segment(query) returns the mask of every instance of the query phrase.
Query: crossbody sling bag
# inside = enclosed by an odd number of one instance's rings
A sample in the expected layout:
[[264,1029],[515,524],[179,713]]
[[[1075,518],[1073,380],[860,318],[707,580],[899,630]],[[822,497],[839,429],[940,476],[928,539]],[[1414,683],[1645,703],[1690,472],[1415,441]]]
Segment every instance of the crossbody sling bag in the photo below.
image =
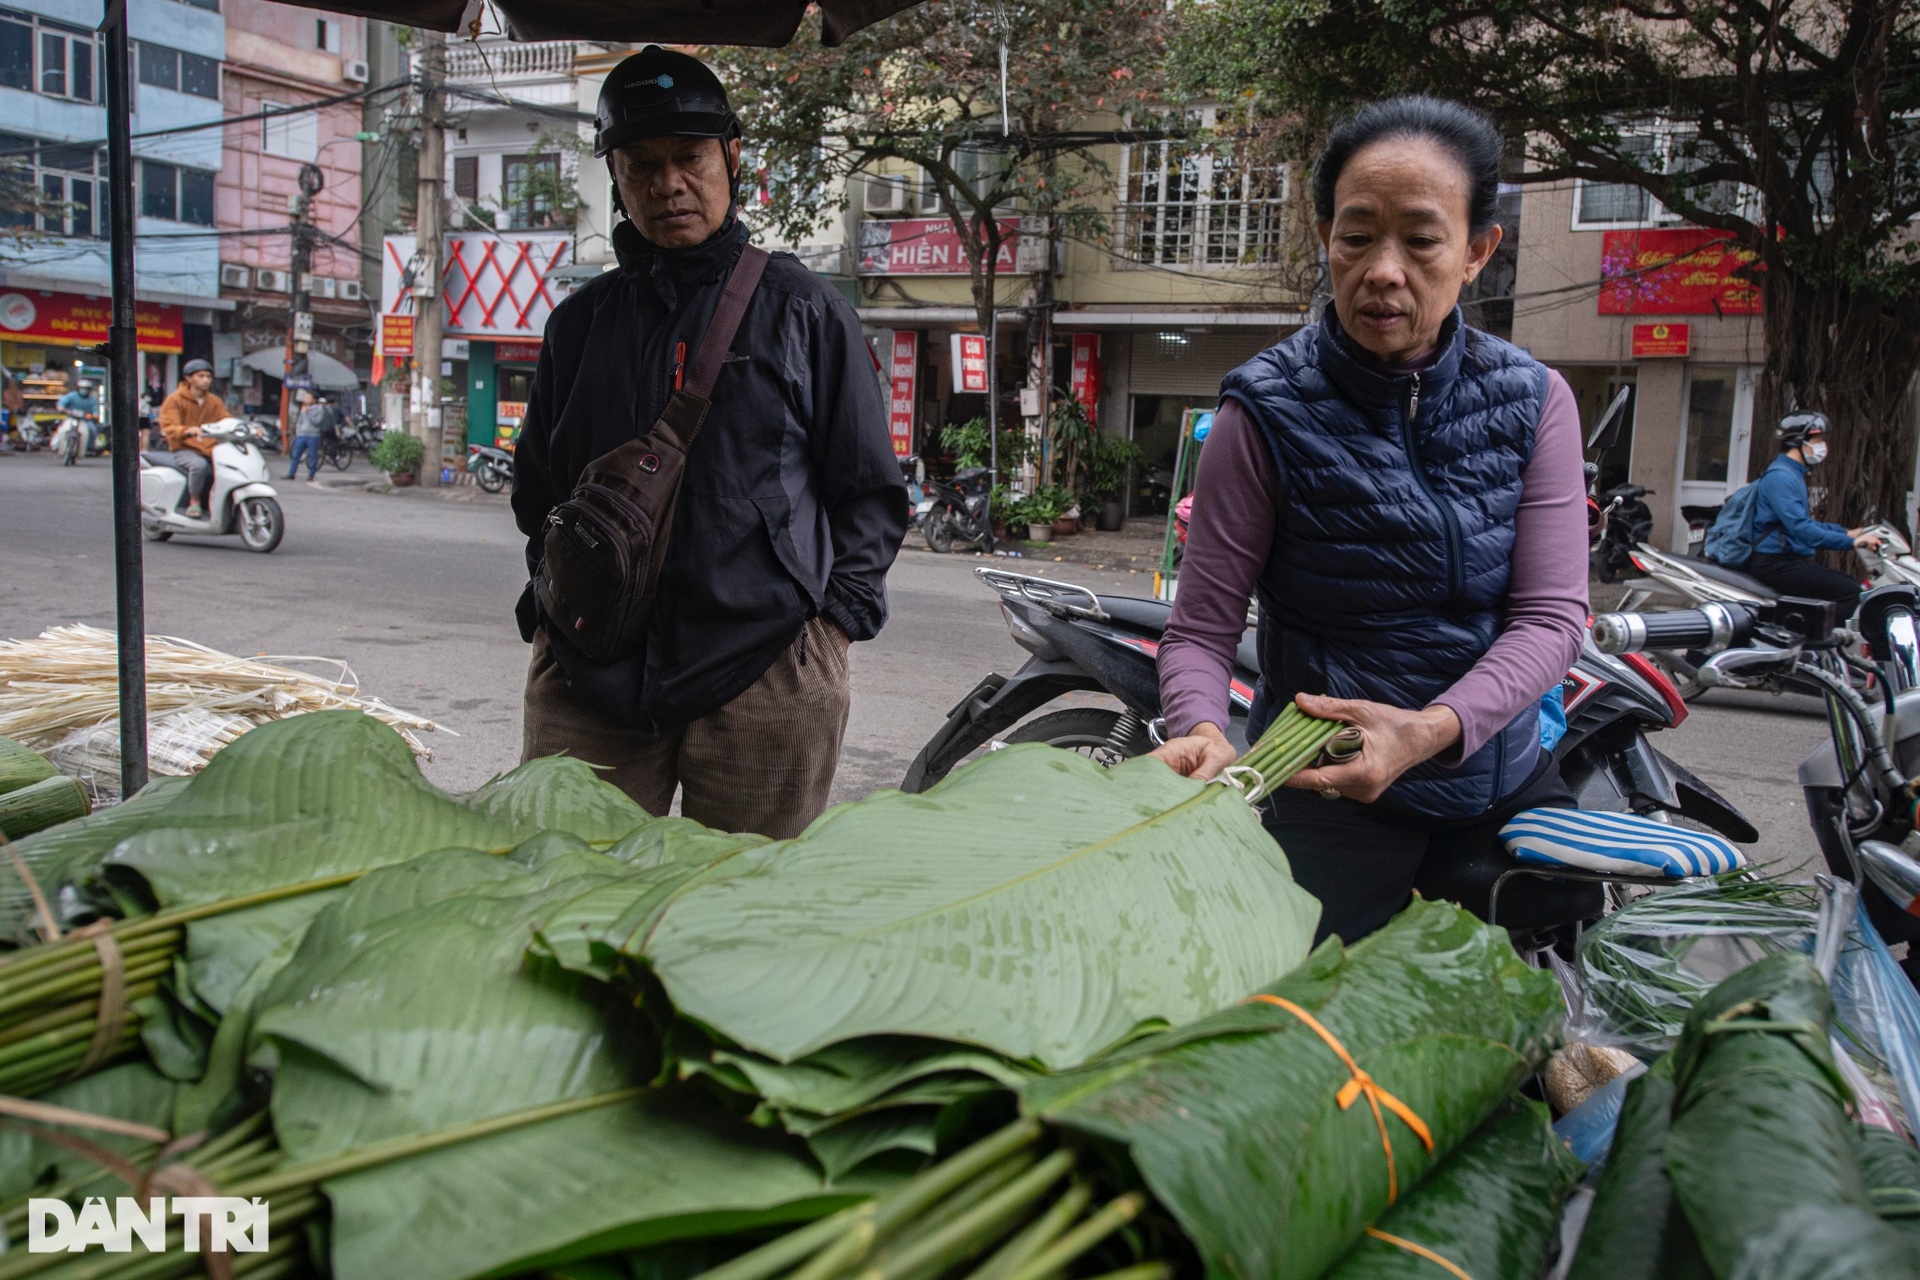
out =
[[640,652],[664,565],[687,457],[709,413],[715,381],[769,258],[765,251],[749,246],[742,251],[702,338],[689,380],[672,395],[649,431],[587,464],[569,498],[548,513],[542,561],[534,580],[535,595],[553,626],[589,658],[604,665]]

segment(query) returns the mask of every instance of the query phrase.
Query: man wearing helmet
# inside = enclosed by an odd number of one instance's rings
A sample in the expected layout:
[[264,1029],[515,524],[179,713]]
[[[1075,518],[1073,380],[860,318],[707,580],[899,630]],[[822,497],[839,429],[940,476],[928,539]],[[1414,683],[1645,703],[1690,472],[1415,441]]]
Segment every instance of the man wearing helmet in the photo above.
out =
[[[891,448],[880,384],[853,310],[828,283],[784,253],[769,260],[715,381],[710,412],[688,455],[642,653],[613,663],[594,663],[546,618],[530,585],[517,608],[523,637],[534,645],[524,701],[524,756],[566,753],[608,769],[606,776],[652,813],[665,814],[678,789],[684,815],[721,829],[793,836],[825,808],[848,712],[847,645],[875,637],[887,618],[886,577],[909,521],[904,485]],[[717,76],[694,57],[652,46],[625,60],[607,77],[597,109],[595,154],[607,159],[622,219],[610,236],[619,264],[562,301],[550,315],[516,453],[513,504],[532,575],[541,565],[549,514],[569,498],[587,464],[645,434],[691,371],[711,317],[749,237],[736,205],[742,131]]]
[[159,415],[161,428],[170,452],[172,465],[186,474],[190,502],[186,513],[189,518],[198,519],[205,516],[204,504],[211,487],[214,442],[200,432],[202,426],[231,416],[221,398],[211,392],[213,367],[204,359],[192,359],[183,366],[181,384],[162,404]]
[[1752,527],[1755,551],[1744,570],[1784,595],[1838,601],[1844,617],[1851,616],[1861,594],[1861,583],[1812,560],[1818,550],[1877,549],[1881,542],[1876,536],[1810,517],[1807,470],[1826,459],[1829,423],[1824,413],[1800,411],[1784,417],[1775,429],[1781,452],[1756,484]]
[[79,420],[85,431],[84,450],[89,456],[99,453],[99,425],[100,403],[91,380],[83,378],[77,381],[74,389],[63,394],[56,402],[57,410]]

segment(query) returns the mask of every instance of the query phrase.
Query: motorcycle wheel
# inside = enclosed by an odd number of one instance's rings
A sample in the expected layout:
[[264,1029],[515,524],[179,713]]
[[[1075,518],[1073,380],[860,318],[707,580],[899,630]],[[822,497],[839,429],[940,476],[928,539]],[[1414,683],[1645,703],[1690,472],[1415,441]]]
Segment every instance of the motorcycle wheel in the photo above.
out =
[[1050,713],[1018,726],[1001,739],[1007,744],[1038,742],[1061,749],[1073,751],[1109,768],[1148,749],[1141,734],[1136,734],[1117,751],[1109,742],[1122,713],[1096,708],[1074,708]]
[[937,509],[928,513],[923,530],[923,536],[930,550],[943,554],[951,552],[954,538],[951,516],[946,511]]
[[69,437],[65,443],[62,451],[63,465],[70,467],[76,465],[79,459],[81,451],[77,438]]
[[243,500],[237,513],[237,531],[243,543],[249,550],[261,553],[270,553],[279,545],[284,535],[284,520],[282,510],[275,499],[263,497],[255,497]]
[[149,541],[163,543],[171,540],[173,533],[152,522],[142,521],[142,530],[144,537]]
[[476,474],[477,483],[486,493],[499,493],[505,488],[508,478],[506,473],[492,466],[484,466]]

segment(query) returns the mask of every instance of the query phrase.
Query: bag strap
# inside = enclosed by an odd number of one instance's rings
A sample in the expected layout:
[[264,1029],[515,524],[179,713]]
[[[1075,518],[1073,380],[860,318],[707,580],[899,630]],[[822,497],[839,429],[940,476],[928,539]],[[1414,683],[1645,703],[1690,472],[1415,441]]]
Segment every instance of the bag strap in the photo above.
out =
[[702,338],[691,375],[685,386],[686,392],[703,400],[710,400],[718,374],[770,257],[766,251],[750,245],[744,248],[718,302],[706,332]]

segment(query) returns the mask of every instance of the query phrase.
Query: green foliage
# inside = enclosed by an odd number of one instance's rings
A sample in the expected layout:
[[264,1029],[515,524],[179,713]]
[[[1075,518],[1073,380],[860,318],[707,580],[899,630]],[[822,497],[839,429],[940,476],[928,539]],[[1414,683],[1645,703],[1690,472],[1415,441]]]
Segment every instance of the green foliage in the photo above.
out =
[[1061,517],[1074,503],[1073,492],[1061,486],[1043,486],[1025,499],[1025,513],[1030,523],[1050,525]]
[[[981,416],[956,424],[950,424],[941,428],[939,437],[942,448],[953,455],[956,468],[987,467],[991,460],[987,419]],[[1003,428],[999,434],[998,464],[1002,474],[1019,469],[1029,460],[1033,441],[1022,428]]]
[[[1854,524],[1871,512],[1899,511],[1912,476],[1912,430],[1903,397],[1920,366],[1920,241],[1910,231],[1920,207],[1920,8],[1907,0],[1870,0],[1847,8],[1790,0],[1757,15],[1743,0],[1621,5],[1611,0],[1570,0],[1547,13],[1526,0],[1441,0],[1409,5],[1390,0],[1182,0],[1172,62],[1189,90],[1244,101],[1252,112],[1291,123],[1277,133],[1293,160],[1308,160],[1331,120],[1365,101],[1412,90],[1458,99],[1487,110],[1528,155],[1524,182],[1588,181],[1634,185],[1695,225],[1726,230],[1755,259],[1753,277],[1763,293],[1766,353],[1759,421],[1795,406],[1826,411],[1837,425],[1828,478],[1833,516]],[[1756,460],[1772,442],[1755,432]]]
[[373,467],[389,474],[416,474],[425,455],[424,444],[416,437],[403,431],[389,431],[383,435],[370,452],[369,459]]
[[1093,502],[1118,501],[1125,494],[1133,469],[1145,465],[1146,455],[1133,441],[1114,434],[1095,432],[1087,456],[1085,491]]

